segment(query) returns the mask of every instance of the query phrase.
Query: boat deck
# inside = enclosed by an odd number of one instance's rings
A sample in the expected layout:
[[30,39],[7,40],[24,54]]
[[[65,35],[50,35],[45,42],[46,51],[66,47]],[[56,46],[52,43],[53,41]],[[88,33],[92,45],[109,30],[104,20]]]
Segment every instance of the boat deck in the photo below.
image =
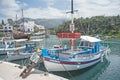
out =
[[33,68],[29,75],[25,78],[19,77],[19,76],[21,73],[26,67],[24,67],[26,66],[22,67],[20,65],[8,62],[0,61],[0,80],[69,80],[62,77],[55,75],[42,71],[34,69]]

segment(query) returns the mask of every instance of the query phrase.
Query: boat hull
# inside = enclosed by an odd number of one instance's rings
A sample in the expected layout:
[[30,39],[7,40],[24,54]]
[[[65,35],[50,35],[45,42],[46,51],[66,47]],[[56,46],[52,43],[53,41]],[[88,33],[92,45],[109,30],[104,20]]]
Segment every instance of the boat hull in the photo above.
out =
[[29,34],[20,33],[18,34],[13,34],[14,39],[29,39],[31,35]]
[[[91,66],[99,62],[100,60],[100,58],[95,61],[89,63],[83,64],[64,64],[56,63],[48,61],[44,61],[45,66],[48,71],[69,71],[81,69]],[[84,62],[83,61],[83,63],[84,63]]]
[[33,53],[29,54],[31,53],[24,53],[22,54],[11,54],[7,55],[6,61],[11,61],[23,59],[29,58],[32,54]]
[[91,66],[101,61],[101,56],[103,57],[104,55],[103,53],[102,55],[100,53],[96,55],[93,55],[95,56],[87,60],[81,60],[83,59],[79,60],[73,60],[72,62],[72,59],[68,61],[60,60],[53,59],[49,58],[45,58],[44,56],[44,64],[47,70],[50,71],[69,71],[81,69]]
[[8,53],[4,50],[0,50],[0,55],[6,55]]

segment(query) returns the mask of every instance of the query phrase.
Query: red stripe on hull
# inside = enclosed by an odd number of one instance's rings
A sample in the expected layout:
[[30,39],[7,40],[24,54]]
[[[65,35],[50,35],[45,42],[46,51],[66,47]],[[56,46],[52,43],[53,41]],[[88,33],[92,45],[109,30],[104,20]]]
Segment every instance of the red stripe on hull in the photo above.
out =
[[48,58],[44,58],[44,60],[56,63],[63,64],[76,65],[81,64],[85,64],[93,62],[99,60],[100,58],[95,59],[90,61],[82,62],[71,62],[63,61],[55,60]]

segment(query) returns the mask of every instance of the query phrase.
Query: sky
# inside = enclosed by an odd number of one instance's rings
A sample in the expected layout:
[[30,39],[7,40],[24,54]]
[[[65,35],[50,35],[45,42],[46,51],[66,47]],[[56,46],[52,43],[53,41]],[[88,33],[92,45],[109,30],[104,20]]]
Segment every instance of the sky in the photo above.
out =
[[[22,13],[21,9],[23,9],[24,17],[33,18],[33,19],[40,18],[45,18],[49,19],[54,18],[69,18],[70,14],[66,14],[67,11],[70,11],[71,5],[70,7],[71,3],[71,0],[0,0],[0,20],[4,20],[10,18],[15,19],[17,13],[18,18],[20,18],[22,17]],[[78,18],[81,17],[86,17],[99,16],[103,15],[108,16],[115,16],[119,14],[120,16],[120,0],[73,0],[74,8],[76,10],[78,10],[79,11],[75,13],[74,17]]]

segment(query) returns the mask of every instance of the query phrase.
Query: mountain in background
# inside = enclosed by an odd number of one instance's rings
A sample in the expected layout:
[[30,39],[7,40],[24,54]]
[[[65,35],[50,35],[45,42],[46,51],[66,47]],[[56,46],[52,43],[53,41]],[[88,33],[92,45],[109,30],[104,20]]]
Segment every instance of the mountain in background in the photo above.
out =
[[[36,24],[45,26],[45,28],[52,28],[56,27],[66,21],[68,20],[66,19],[36,19],[28,18],[24,18],[24,20],[25,22],[30,21],[34,21],[35,23]],[[18,23],[22,23],[22,19],[20,19],[19,18]]]

